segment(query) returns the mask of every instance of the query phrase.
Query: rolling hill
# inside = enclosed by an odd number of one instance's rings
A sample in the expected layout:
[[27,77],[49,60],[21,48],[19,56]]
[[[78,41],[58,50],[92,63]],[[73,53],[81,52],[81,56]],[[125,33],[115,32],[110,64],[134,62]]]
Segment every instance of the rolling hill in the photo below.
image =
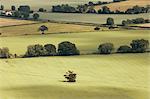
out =
[[110,9],[111,10],[113,11],[117,10],[124,11],[128,9],[129,8],[131,8],[136,5],[144,7],[145,6],[150,5],[150,0],[129,0],[121,2],[120,2],[108,4],[101,6],[95,6],[96,11],[97,10],[104,6],[108,6]]

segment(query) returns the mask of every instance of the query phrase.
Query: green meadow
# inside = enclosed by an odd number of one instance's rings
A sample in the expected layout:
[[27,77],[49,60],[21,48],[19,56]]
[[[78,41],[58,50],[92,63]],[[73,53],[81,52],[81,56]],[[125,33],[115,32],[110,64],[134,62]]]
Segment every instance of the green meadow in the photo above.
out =
[[79,50],[80,50],[81,54],[93,53],[97,51],[98,46],[102,43],[110,42],[114,44],[116,50],[120,45],[129,45],[132,40],[137,39],[149,39],[149,34],[150,36],[149,30],[118,30],[114,31],[106,31],[92,32],[66,33],[48,33],[44,35],[40,35],[40,32],[39,35],[35,34],[36,35],[31,35],[15,36],[1,37],[0,43],[2,47],[7,47],[9,48],[11,53],[22,54],[24,54],[26,50],[28,45],[39,44],[53,44],[57,47],[58,44],[63,41],[69,41],[75,43]]

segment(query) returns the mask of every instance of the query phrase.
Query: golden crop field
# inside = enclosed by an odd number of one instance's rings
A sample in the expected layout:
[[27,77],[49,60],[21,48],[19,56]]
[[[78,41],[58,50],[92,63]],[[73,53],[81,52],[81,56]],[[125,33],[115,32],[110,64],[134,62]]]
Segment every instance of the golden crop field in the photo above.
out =
[[150,5],[150,1],[148,0],[128,0],[126,1],[115,3],[108,4],[100,6],[95,6],[95,10],[96,8],[97,10],[101,8],[102,6],[106,6],[110,8],[110,10],[114,11],[118,10],[123,11],[127,10],[128,8],[132,8],[132,7],[137,5],[143,7],[148,6],[146,5]]
[[[36,23],[38,22],[26,20],[20,20],[12,19],[4,18],[0,18],[0,27],[7,26],[11,26],[18,25],[29,24]],[[2,30],[1,29],[1,31],[2,31]]]

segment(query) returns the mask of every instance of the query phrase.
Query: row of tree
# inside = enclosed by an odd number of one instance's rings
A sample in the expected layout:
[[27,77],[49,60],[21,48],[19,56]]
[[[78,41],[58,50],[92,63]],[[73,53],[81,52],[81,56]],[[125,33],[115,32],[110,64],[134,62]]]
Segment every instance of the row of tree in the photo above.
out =
[[145,13],[149,13],[150,11],[150,7],[149,5],[145,7],[141,7],[137,5],[132,7],[133,8],[130,8],[125,11],[121,11],[117,10],[115,11],[111,11],[109,7],[105,6],[104,6],[100,9],[97,11],[95,10],[94,6],[92,6],[92,3],[90,4],[91,6],[87,5],[88,4],[83,5],[79,5],[76,7],[71,6],[67,4],[63,5],[65,4],[61,5],[53,6],[52,8],[52,12],[56,12],[67,13],[93,13],[97,14],[95,13],[100,14],[134,14]]
[[[117,50],[117,53],[142,53],[146,52],[149,48],[149,41],[147,40],[142,39],[138,39],[136,40],[132,40],[132,43],[131,41],[130,46],[126,45],[124,45],[120,46]],[[114,45],[111,43],[106,43],[99,45],[98,49],[98,53],[103,54],[111,54],[112,53],[114,49]]]
[[123,26],[126,26],[130,24],[139,24],[150,23],[150,20],[149,19],[137,18],[135,19],[131,19],[123,20],[122,23]]
[[[99,8],[98,12],[95,12],[97,11],[93,8],[89,9],[89,10],[95,10],[94,12],[94,13],[103,14],[134,14],[145,13],[149,13],[150,11],[150,6],[148,5],[145,7],[141,7],[137,5],[136,6],[132,6],[134,7],[128,9],[125,11],[121,11],[117,10],[115,11],[111,11],[109,7],[105,6],[103,6],[100,10]],[[87,11],[89,12],[91,11]]]
[[[77,49],[76,45],[68,41],[65,41],[58,44],[58,49],[57,51],[55,45],[51,44],[47,44],[43,46],[43,45],[38,44],[34,45],[29,45],[27,48],[27,50],[24,56],[23,54],[23,57],[31,57],[48,56],[67,56],[76,55],[80,55],[80,51]],[[132,43],[131,41],[130,46],[126,45],[123,45],[118,48],[116,52],[117,53],[143,53],[149,50],[149,41],[147,40],[142,39],[138,39],[136,40],[132,40]],[[113,50],[115,49],[113,44],[111,43],[104,43],[99,45],[97,54],[110,54],[115,51]],[[4,48],[0,49],[0,58],[10,58],[11,54],[9,53],[9,49],[7,48]],[[15,57],[18,55],[14,55]]]
[[24,57],[31,57],[46,56],[57,56],[55,55],[64,56],[77,55],[81,54],[80,53],[76,46],[74,46],[76,45],[72,43],[67,41],[65,41],[58,44],[58,48],[57,52],[56,49],[55,45],[51,44],[47,44],[43,46],[43,45],[38,44],[34,45],[31,45],[27,47],[27,52],[26,52]]

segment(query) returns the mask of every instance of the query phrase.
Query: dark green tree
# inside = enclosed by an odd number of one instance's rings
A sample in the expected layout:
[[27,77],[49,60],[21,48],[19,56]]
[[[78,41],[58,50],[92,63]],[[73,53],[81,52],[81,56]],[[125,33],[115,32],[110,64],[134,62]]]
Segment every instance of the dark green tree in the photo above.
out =
[[114,25],[114,19],[109,17],[108,19],[107,17],[107,21],[106,24],[109,25]]
[[52,56],[56,55],[56,49],[55,45],[51,44],[47,44],[45,45],[44,46],[45,50],[46,48],[47,54],[48,56]]
[[114,48],[114,45],[111,43],[106,43],[99,45],[98,50],[100,54],[111,54]]
[[0,58],[10,58],[10,56],[9,49],[6,47],[2,48],[0,48]]
[[65,41],[60,43],[59,42],[58,49],[58,55],[65,56],[75,55],[79,55],[80,53],[75,44],[72,43],[67,41]]
[[4,5],[1,5],[0,8],[0,10],[4,10]]
[[35,45],[29,45],[27,48],[27,52],[25,53],[25,57],[33,57],[46,56],[47,55],[47,51],[46,50],[43,46],[44,45],[37,44]]
[[33,19],[36,20],[40,17],[38,13],[34,13],[33,15]]
[[118,54],[119,53],[130,53],[132,51],[131,47],[126,45],[123,45],[121,46],[117,49]]
[[15,11],[16,9],[17,8],[13,5],[12,7],[11,5],[11,10]]
[[132,40],[132,42],[130,44],[132,48],[132,52],[138,53],[142,53],[146,51],[149,47],[149,41],[147,40],[142,39],[138,39],[136,40]]

